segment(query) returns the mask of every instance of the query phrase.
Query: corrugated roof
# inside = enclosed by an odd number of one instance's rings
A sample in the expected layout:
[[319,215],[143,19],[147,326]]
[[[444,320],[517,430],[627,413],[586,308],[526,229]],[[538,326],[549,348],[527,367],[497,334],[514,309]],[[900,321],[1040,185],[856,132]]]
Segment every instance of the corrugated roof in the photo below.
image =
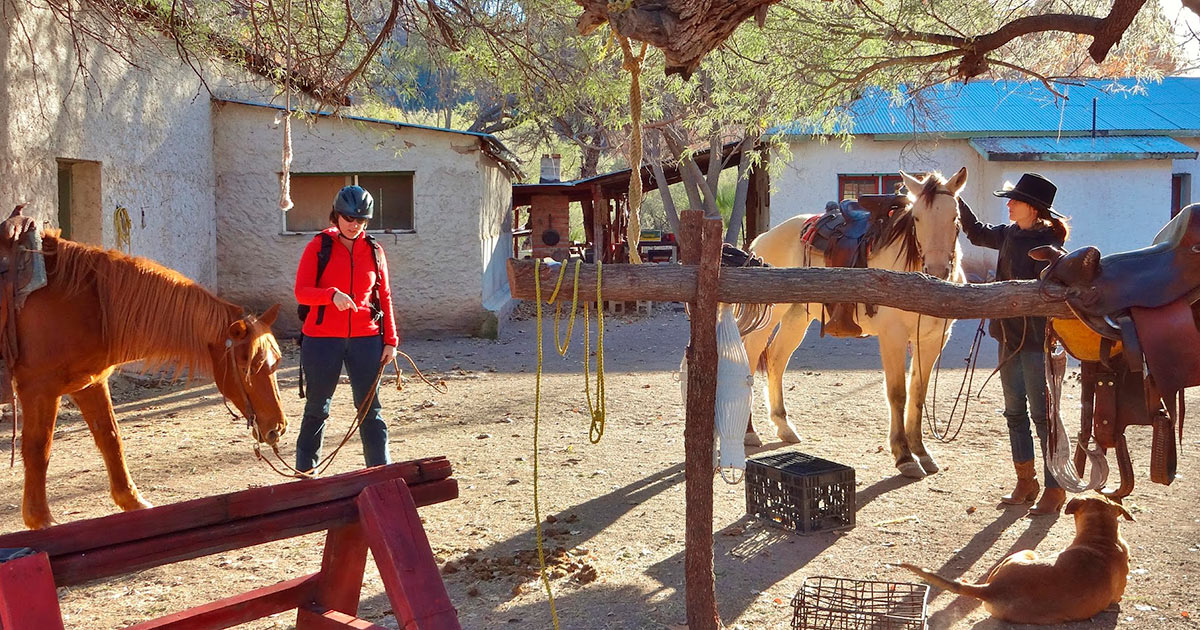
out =
[[968,143],[988,161],[1095,161],[1149,159],[1195,159],[1198,152],[1170,137],[1159,136],[1058,137],[1049,136],[1045,137],[994,137],[972,138]]
[[[1092,134],[1093,98],[1096,102],[1096,131],[1102,135],[1148,135],[1200,136],[1200,77],[1168,77],[1159,82],[1139,82],[1133,79],[1091,80],[1058,87],[1069,99],[1057,98],[1038,82],[979,81],[939,85],[915,95],[902,92],[898,103],[893,95],[883,90],[869,90],[848,108],[852,122],[848,130],[857,135],[898,135],[907,136],[929,134],[964,137],[995,135]],[[802,136],[811,134],[813,127],[802,120],[771,130],[775,133]]]

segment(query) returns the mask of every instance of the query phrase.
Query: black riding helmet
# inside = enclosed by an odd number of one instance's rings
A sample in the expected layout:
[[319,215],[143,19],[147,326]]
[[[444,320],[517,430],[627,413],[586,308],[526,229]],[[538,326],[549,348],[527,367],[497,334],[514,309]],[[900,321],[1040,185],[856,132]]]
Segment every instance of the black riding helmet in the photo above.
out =
[[357,185],[343,187],[334,199],[333,210],[339,214],[350,218],[361,219],[372,219],[374,202],[369,192]]

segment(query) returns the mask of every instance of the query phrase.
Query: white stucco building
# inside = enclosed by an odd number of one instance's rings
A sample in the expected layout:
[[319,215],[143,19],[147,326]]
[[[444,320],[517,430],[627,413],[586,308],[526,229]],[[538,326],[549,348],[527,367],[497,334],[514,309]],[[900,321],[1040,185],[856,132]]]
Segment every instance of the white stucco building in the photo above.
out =
[[[771,226],[795,215],[822,211],[826,201],[891,190],[899,170],[916,173],[938,170],[948,176],[964,165],[969,171],[964,197],[981,219],[994,223],[1008,222],[1005,201],[990,194],[1026,172],[1040,172],[1060,187],[1054,207],[1070,217],[1072,232],[1067,249],[1093,244],[1107,254],[1146,246],[1175,210],[1195,200],[1191,185],[1200,174],[1200,78],[1177,77],[1138,86],[1131,80],[1090,82],[1066,88],[1069,100],[1057,99],[1039,84],[975,82],[942,86],[923,96],[920,108],[911,101],[895,103],[882,93],[868,95],[851,107],[854,137],[849,149],[800,132],[788,137],[791,155],[779,178],[771,206]],[[979,280],[994,266],[996,253],[971,246],[963,237],[965,269]]]
[[284,305],[278,331],[297,331],[292,286],[299,254],[315,230],[325,227],[334,192],[346,183],[360,183],[381,198],[382,220],[371,226],[388,254],[398,319],[404,330],[471,334],[493,330],[511,308],[503,262],[511,250],[510,186],[515,168],[504,147],[492,136],[390,122],[309,113],[293,125],[293,197],[298,207],[287,215],[278,209],[283,138],[277,89],[262,78],[227,63],[197,60],[205,80],[179,58],[173,40],[153,35],[131,44],[115,33],[106,45],[76,46],[64,21],[46,8],[18,2],[0,18],[0,155],[6,176],[0,179],[0,210],[28,201],[26,213],[73,239],[154,259],[187,275],[232,301],[260,312],[277,301]]

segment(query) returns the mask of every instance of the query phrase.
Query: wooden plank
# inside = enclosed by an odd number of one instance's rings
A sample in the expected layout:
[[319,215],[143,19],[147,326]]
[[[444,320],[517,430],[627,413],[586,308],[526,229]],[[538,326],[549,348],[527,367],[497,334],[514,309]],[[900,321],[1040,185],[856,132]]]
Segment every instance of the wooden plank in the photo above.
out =
[[377,625],[365,620],[337,611],[324,609],[315,607],[299,609],[299,617],[306,623],[304,627],[316,630],[388,630],[384,627]]
[[713,436],[715,423],[717,364],[718,358],[716,338],[717,303],[717,286],[720,273],[720,257],[723,226],[720,220],[704,219],[701,211],[685,211],[682,219],[689,246],[685,251],[691,262],[698,258],[699,270],[695,301],[690,305],[691,341],[687,350],[688,374],[684,444],[685,450],[685,489],[686,505],[685,528],[685,593],[688,627],[692,630],[716,630],[721,627],[715,596],[713,536]]
[[450,600],[409,490],[401,479],[370,486],[357,499],[363,531],[379,571],[399,626],[406,630],[460,630],[456,611]]
[[[830,268],[728,268],[722,270],[717,289],[718,301],[726,303],[753,303],[856,302],[890,306],[934,316],[959,319],[1022,316],[1026,315],[1073,317],[1059,290],[1052,287],[1049,299],[1043,296],[1036,280],[1025,280],[978,284],[958,284],[942,281],[923,274],[873,269]],[[695,300],[697,269],[689,265],[638,265],[604,264],[602,291],[605,300],[624,301],[645,300],[691,302]],[[515,299],[534,299],[533,261],[509,259],[510,292]],[[580,284],[590,290],[580,291],[579,300],[594,301],[596,277],[595,265],[581,265]],[[559,270],[542,265],[541,278],[544,298],[552,294]],[[574,280],[572,272],[564,278],[559,299],[571,300]],[[686,250],[686,244],[681,242],[681,251]]]
[[449,462],[441,457],[371,468],[320,479],[297,481],[197,499],[185,502],[59,525],[42,530],[12,533],[0,536],[0,547],[28,547],[48,552],[52,556],[84,552],[90,549],[139,540],[186,529],[218,524],[269,513],[318,504],[337,499],[354,497],[366,487],[375,483],[400,478],[412,485],[422,482],[448,478],[453,473]]
[[[356,615],[360,601],[363,578],[367,556],[367,546],[359,521],[329,530],[324,549],[319,582],[311,604],[350,615]],[[298,613],[296,630],[311,630],[316,627],[311,617]]]
[[[215,526],[211,525],[79,552],[52,557],[52,565],[57,585],[65,586],[230,550],[315,532],[353,522],[358,516],[353,498],[343,498],[316,505],[301,506],[286,511],[232,521]],[[417,504],[424,506],[458,497],[457,482],[454,478],[414,485],[413,497]]]
[[217,630],[231,627],[305,605],[312,600],[319,573],[306,576],[268,586],[128,627],[126,630]]
[[43,552],[34,555],[22,557],[0,564],[0,627],[6,630],[63,630],[63,624],[48,555]]

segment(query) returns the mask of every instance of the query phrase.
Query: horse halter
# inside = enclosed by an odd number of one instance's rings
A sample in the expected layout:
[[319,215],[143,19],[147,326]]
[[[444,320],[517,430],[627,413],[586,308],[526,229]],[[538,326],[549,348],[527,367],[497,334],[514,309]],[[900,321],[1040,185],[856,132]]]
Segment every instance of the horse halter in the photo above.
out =
[[[235,342],[231,336],[225,339],[225,354],[228,358],[230,372],[237,384],[244,403],[244,409],[247,426],[256,442],[263,442],[262,435],[259,430],[256,422],[257,416],[245,379],[239,369],[234,352],[234,348],[250,343],[249,337]],[[229,406],[229,398],[222,394],[224,404],[235,420],[238,416]],[[248,316],[241,319],[249,324],[252,316]]]
[[[921,243],[918,239],[914,238],[912,242],[916,246],[917,254],[923,266],[925,262],[925,255],[923,247]],[[938,189],[933,192],[933,196],[942,195],[948,196],[953,198],[957,197],[956,193],[948,190]],[[957,241],[958,237],[961,232],[961,228],[956,217],[954,222],[955,232],[954,241]],[[952,252],[951,257],[952,264],[957,255],[957,252]],[[915,221],[914,223],[914,231],[915,229]],[[933,205],[931,200],[930,205]]]

